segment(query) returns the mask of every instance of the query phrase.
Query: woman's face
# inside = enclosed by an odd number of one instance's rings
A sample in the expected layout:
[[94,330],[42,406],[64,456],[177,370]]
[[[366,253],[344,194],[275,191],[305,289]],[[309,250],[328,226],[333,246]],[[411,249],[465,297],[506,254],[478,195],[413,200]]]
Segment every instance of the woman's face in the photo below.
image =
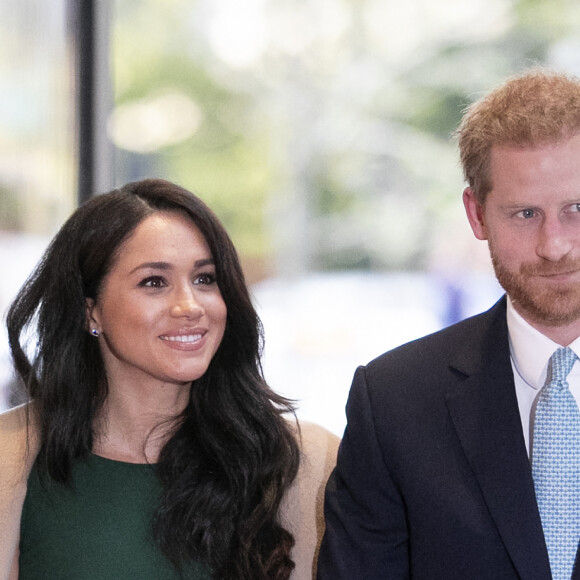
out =
[[121,247],[118,258],[105,278],[97,300],[87,300],[89,330],[96,329],[101,333],[98,338],[109,382],[109,388],[163,384],[184,385],[201,377],[206,371],[221,342],[225,330],[227,310],[216,281],[214,261],[204,237],[188,217],[177,212],[156,212],[141,222],[132,235]]

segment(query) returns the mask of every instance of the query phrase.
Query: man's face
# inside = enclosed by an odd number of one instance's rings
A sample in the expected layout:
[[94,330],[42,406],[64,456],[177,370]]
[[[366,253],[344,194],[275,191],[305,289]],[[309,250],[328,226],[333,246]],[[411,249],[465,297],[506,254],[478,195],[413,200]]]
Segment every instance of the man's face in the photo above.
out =
[[559,143],[532,148],[494,147],[491,153],[491,189],[483,205],[478,203],[469,187],[464,191],[464,202],[471,226],[477,238],[488,241],[496,276],[520,314],[540,330],[580,323],[580,135]]

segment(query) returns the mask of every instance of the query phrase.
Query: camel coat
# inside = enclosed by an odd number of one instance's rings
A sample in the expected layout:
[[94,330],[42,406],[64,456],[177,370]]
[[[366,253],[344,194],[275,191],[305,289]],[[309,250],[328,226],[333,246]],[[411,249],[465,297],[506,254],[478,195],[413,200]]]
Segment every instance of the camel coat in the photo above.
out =
[[[319,546],[324,528],[323,511],[323,496],[326,482],[335,464],[339,438],[320,426],[306,422],[301,424],[301,462],[298,476],[288,491],[281,508],[281,521],[293,534],[296,540],[293,555],[296,567],[291,577],[292,580],[310,580],[314,577]],[[31,429],[31,436],[27,439],[26,405],[24,405],[0,414],[0,580],[17,580],[12,565],[17,560],[21,511],[26,493],[27,479],[39,445]]]

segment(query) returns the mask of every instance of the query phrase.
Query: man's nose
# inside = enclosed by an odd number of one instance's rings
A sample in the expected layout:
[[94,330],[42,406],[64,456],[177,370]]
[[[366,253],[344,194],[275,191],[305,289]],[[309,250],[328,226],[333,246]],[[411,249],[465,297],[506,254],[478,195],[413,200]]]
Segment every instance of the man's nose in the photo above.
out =
[[556,217],[546,217],[543,222],[540,229],[537,243],[536,252],[539,257],[552,262],[557,262],[569,253],[572,246],[571,233],[566,225]]

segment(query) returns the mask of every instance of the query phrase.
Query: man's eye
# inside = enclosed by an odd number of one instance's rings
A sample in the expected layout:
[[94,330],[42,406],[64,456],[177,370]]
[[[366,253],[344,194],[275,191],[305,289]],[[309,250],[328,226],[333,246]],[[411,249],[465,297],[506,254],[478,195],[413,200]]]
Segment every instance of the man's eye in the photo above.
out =
[[524,218],[527,219],[534,217],[535,213],[535,211],[531,209],[525,209],[518,213]]

